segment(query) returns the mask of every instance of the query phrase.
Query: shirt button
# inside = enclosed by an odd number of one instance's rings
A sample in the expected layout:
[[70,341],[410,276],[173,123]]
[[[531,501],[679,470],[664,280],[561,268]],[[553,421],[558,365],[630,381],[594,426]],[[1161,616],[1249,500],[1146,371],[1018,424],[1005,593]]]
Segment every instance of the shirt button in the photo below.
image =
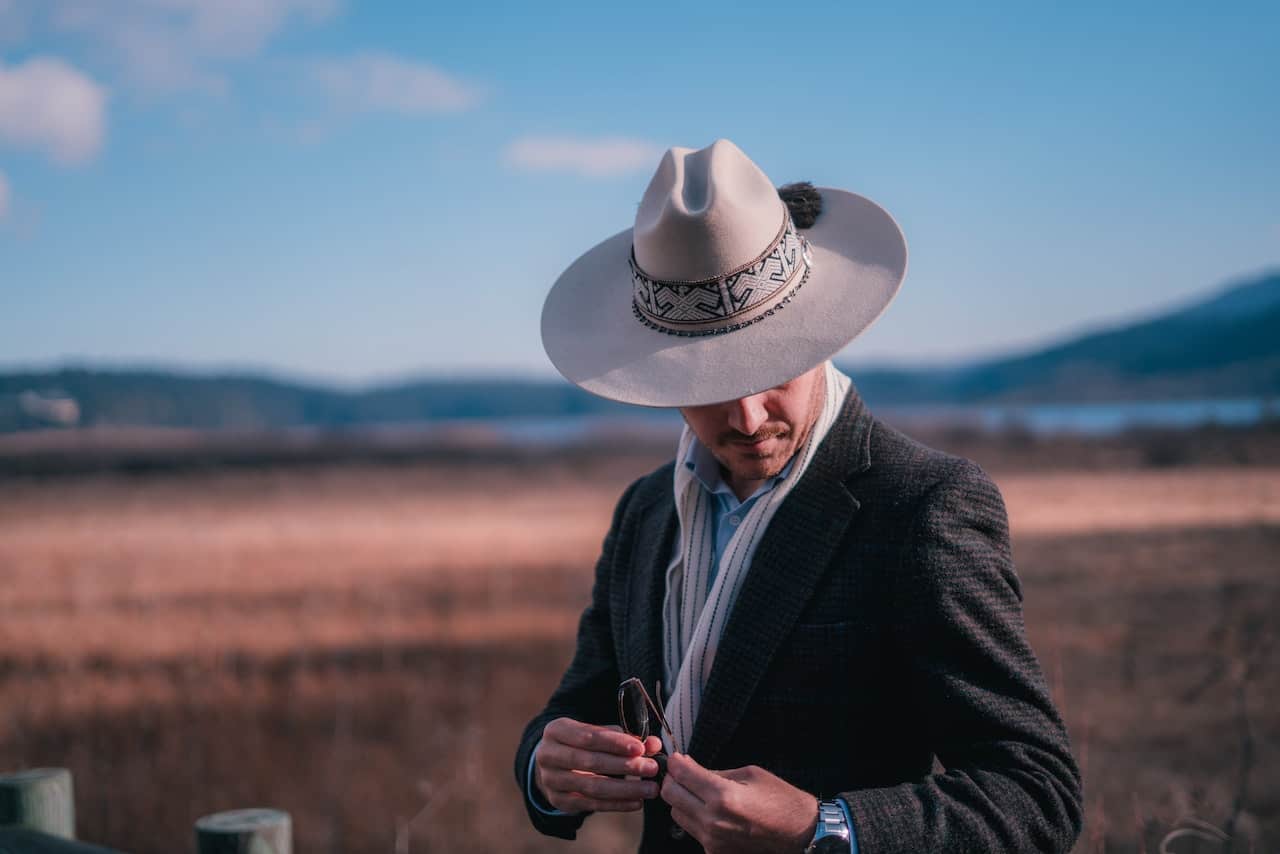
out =
[[735,515],[731,515],[728,520],[732,526],[736,526],[740,524],[741,520],[739,516]]
[[672,824],[669,830],[669,836],[675,840],[680,840],[685,838],[686,834],[685,830],[678,825]]

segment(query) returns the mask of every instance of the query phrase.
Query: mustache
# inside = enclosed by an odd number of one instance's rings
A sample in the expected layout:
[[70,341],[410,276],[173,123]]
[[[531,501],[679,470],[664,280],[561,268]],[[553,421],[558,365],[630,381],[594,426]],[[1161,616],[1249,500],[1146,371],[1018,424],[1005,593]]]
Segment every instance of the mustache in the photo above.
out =
[[720,442],[725,444],[734,443],[752,443],[783,436],[791,432],[785,427],[779,427],[769,428],[763,427],[752,434],[747,434],[734,430],[727,431],[720,436]]

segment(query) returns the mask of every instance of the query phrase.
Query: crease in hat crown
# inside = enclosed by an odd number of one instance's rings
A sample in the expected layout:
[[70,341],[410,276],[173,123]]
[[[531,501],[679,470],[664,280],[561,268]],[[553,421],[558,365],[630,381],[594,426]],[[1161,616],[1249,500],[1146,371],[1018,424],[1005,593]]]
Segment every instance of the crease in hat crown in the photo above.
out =
[[633,250],[636,263],[647,276],[665,281],[696,282],[720,278],[756,260],[778,237],[789,216],[770,179],[733,142],[721,138],[702,150],[674,147],[666,152],[640,203],[633,231]]

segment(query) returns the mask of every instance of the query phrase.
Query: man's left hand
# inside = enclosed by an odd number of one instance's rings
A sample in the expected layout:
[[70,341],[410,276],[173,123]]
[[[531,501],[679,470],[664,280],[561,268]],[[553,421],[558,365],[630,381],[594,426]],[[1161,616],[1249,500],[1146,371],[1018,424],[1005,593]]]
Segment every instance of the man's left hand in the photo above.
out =
[[674,753],[669,758],[661,796],[671,806],[673,819],[700,842],[707,852],[778,852],[788,854],[803,852],[812,839],[817,821],[817,798],[757,766],[718,771],[708,770],[686,754]]

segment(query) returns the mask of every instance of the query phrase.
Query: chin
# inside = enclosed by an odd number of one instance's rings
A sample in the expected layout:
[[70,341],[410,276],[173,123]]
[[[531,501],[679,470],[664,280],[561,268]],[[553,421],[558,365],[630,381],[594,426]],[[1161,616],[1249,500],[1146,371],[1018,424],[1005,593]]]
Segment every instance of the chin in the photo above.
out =
[[785,459],[772,454],[762,454],[743,454],[739,456],[739,464],[733,468],[738,476],[753,479],[766,479],[777,475],[785,465]]

